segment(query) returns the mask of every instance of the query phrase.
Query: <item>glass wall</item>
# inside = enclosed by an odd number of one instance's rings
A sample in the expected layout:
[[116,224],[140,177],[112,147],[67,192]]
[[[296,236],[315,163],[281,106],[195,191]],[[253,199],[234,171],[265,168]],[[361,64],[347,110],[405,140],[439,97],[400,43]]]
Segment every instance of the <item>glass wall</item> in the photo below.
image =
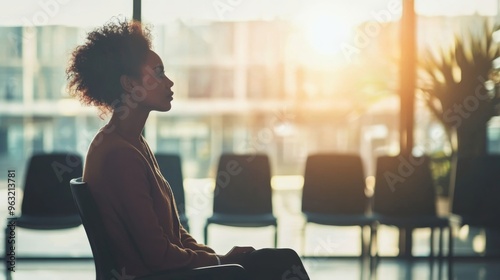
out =
[[[100,5],[95,1],[40,1],[28,0],[21,4],[1,3],[3,15],[0,21],[0,38],[4,45],[0,49],[0,166],[1,170],[16,169],[19,178],[23,178],[27,161],[33,153],[56,151],[75,151],[84,156],[94,133],[102,126],[95,110],[83,107],[75,100],[71,99],[66,90],[66,76],[65,71],[70,53],[78,44],[83,42],[86,32],[115,16],[132,14],[132,1],[109,1],[109,5]],[[6,173],[1,173],[0,180],[6,179]]]
[[[209,186],[219,157],[223,152],[269,154],[274,177],[293,175],[279,182],[298,194],[306,157],[310,154],[321,152],[359,153],[364,161],[366,177],[374,175],[376,158],[382,155],[399,153],[400,23],[402,0],[360,0],[342,1],[320,0],[254,0],[250,1],[224,0],[142,0],[142,21],[152,27],[154,49],[163,59],[167,76],[174,81],[174,99],[171,111],[164,113],[151,112],[144,134],[155,153],[177,153],[181,155],[186,186],[200,185],[197,191],[210,193]],[[15,169],[18,177],[23,178],[27,161],[34,152],[73,151],[84,156],[96,132],[106,123],[109,116],[101,116],[96,109],[82,106],[67,94],[65,70],[70,52],[85,39],[86,33],[114,17],[132,17],[132,0],[91,0],[23,0],[22,4],[6,1],[1,2],[0,39],[3,43],[0,49],[0,170]],[[477,26],[485,16],[498,22],[498,0],[472,1],[445,1],[415,0],[417,16],[417,48],[420,55],[429,45],[443,47],[451,45],[455,32],[462,26]],[[443,156],[442,174],[437,174],[441,195],[449,183],[445,177],[449,170],[450,140],[442,125],[417,94],[415,113],[415,153]],[[494,117],[489,124],[489,153],[500,153],[500,120]],[[209,195],[193,192],[187,195],[197,202],[198,194],[207,202]],[[0,182],[6,180],[7,172],[0,172]],[[295,206],[300,209],[298,195]]]
[[[270,155],[274,175],[302,175],[306,156],[311,153],[330,151],[361,153],[366,160],[369,175],[373,173],[372,162],[377,153],[398,151],[398,114],[394,107],[389,108],[391,115],[386,118],[378,116],[379,112],[369,109],[378,103],[392,106],[398,104],[383,100],[397,96],[397,65],[391,65],[391,55],[398,52],[397,34],[399,27],[400,10],[395,9],[389,18],[379,21],[371,12],[384,12],[387,8],[386,0],[352,9],[326,1],[255,1],[248,3],[233,1],[191,1],[189,5],[180,1],[143,1],[143,21],[153,26],[155,51],[159,53],[166,66],[166,72],[174,82],[175,98],[172,111],[155,115],[155,125],[146,128],[146,138],[155,144],[156,152],[180,152],[186,164],[185,168],[189,177],[202,178],[212,176],[218,156],[224,152],[260,152]],[[377,125],[386,128],[387,134],[369,135],[366,131]],[[377,28],[377,34],[365,34],[369,23]],[[369,44],[359,42],[360,37],[369,40]],[[340,26],[337,16],[345,20]],[[390,67],[380,67],[381,63]]]
[[[212,176],[215,162],[222,152],[261,152],[270,155],[274,175],[302,175],[306,155],[317,152],[332,151],[359,153],[364,159],[367,175],[374,174],[374,159],[380,154],[396,154],[399,150],[399,73],[398,68],[401,1],[355,1],[351,4],[337,1],[180,1],[142,0],[142,20],[152,27],[155,49],[163,59],[167,74],[175,83],[173,109],[167,113],[153,113],[147,124],[145,135],[156,153],[173,152],[182,154],[187,178],[204,178]],[[41,151],[72,150],[84,155],[94,134],[107,121],[100,119],[95,109],[81,106],[67,95],[65,69],[70,51],[85,39],[85,33],[115,16],[131,18],[133,1],[111,1],[105,6],[96,1],[54,1],[27,1],[22,5],[1,4],[5,15],[0,22],[0,38],[5,44],[0,50],[0,168],[16,167],[21,175],[26,161],[32,153]],[[429,4],[416,3],[419,14],[417,24],[419,49],[438,37],[444,41],[451,32],[461,21],[473,22],[479,15],[465,15],[453,17],[432,14]],[[418,113],[416,125],[416,144],[428,149],[422,141],[440,129],[428,112]],[[431,149],[447,149],[442,138]],[[417,102],[420,109],[426,106]]]

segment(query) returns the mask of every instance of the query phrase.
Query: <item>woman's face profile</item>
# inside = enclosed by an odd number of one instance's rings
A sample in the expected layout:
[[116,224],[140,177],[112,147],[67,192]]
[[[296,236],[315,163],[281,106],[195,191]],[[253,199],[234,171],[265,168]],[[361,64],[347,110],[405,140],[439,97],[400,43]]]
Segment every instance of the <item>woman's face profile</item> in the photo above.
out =
[[165,74],[164,70],[164,66],[160,57],[153,51],[149,51],[146,58],[145,62],[141,68],[141,78],[134,86],[131,94],[135,95],[133,99],[138,100],[138,105],[144,109],[150,111],[169,111],[171,108],[171,102],[173,99],[173,92],[171,88],[174,84]]

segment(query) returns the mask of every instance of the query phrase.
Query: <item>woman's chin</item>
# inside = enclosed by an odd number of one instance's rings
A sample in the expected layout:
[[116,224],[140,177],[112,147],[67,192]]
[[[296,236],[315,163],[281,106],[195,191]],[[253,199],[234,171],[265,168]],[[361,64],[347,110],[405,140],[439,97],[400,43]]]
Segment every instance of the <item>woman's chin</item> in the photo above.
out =
[[162,106],[163,107],[157,109],[157,111],[162,112],[166,112],[171,110],[172,106],[170,103],[168,105]]

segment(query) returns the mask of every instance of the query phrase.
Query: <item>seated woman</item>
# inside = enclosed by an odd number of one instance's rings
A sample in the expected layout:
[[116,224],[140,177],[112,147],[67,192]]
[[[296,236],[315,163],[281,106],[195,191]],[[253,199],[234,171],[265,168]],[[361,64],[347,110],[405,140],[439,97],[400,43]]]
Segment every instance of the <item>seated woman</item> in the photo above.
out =
[[97,106],[104,113],[112,113],[108,123],[97,132],[89,148],[84,167],[83,180],[87,182],[102,215],[113,250],[115,263],[129,275],[139,276],[166,269],[189,268],[221,264],[236,263],[243,265],[252,279],[309,279],[297,254],[291,249],[267,249],[255,250],[251,247],[235,247],[226,255],[218,255],[210,248],[197,242],[180,224],[171,188],[160,172],[155,158],[146,141],[141,134],[150,111],[169,111],[172,105],[174,84],[165,74],[162,60],[151,48],[150,31],[138,22],[115,21],[110,22],[88,34],[86,42],[73,51],[67,71],[70,90],[83,104]]

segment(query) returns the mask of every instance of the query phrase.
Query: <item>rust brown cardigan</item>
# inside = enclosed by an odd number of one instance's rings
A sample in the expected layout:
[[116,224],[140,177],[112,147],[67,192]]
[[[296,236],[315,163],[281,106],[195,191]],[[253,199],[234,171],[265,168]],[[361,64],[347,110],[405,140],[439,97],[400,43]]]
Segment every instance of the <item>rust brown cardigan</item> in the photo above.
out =
[[163,177],[159,171],[158,165],[145,140],[141,137],[149,152],[149,155],[143,155],[132,145],[126,141],[110,127],[104,126],[93,139],[86,158],[84,170],[83,180],[87,182],[102,215],[106,230],[110,237],[118,271],[124,268],[127,274],[138,276],[160,270],[187,267],[197,267],[217,264],[217,258],[215,252],[210,248],[197,242],[180,224],[171,189],[168,183]]

